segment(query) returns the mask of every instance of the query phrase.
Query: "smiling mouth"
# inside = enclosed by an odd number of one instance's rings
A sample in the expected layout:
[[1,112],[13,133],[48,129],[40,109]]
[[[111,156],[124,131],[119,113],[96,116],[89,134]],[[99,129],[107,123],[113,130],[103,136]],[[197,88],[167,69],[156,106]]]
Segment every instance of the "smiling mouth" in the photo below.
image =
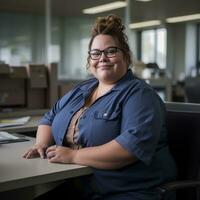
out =
[[98,66],[98,68],[103,69],[109,69],[113,67],[115,65],[100,65],[102,66]]

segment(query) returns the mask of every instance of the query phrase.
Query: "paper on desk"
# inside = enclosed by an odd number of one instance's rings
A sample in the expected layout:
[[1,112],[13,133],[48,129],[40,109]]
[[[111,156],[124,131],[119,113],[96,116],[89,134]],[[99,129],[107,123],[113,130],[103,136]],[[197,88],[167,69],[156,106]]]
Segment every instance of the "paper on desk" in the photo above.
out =
[[28,139],[24,136],[17,134],[19,135],[19,137],[15,135],[18,135],[16,134],[11,134],[5,131],[0,131],[0,144],[4,144],[8,143],[19,142],[27,141]]
[[10,133],[4,131],[0,131],[0,141],[14,139],[18,139],[18,137],[14,136],[15,135],[9,134]]
[[30,120],[30,116],[25,116],[27,117],[14,118],[4,119],[0,119],[0,128],[11,126],[16,126],[23,125],[29,121]]

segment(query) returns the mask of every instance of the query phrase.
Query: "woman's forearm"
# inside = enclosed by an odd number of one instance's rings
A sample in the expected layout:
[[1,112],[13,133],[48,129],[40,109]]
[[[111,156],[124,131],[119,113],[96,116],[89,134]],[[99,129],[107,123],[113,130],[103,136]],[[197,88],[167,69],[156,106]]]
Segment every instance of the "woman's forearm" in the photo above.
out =
[[117,169],[132,163],[136,161],[137,159],[126,150],[119,144],[114,140],[106,144],[100,146],[83,148],[79,150],[75,151],[72,162],[78,164],[90,166],[95,168],[104,169]]
[[54,141],[51,131],[51,127],[47,125],[39,125],[36,136],[36,144],[38,144],[46,146],[46,147],[51,145],[55,142]]

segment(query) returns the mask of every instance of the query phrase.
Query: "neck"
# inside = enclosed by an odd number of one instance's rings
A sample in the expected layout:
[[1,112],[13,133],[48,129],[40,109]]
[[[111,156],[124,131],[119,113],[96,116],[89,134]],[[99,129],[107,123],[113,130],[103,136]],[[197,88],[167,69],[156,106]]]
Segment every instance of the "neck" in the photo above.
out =
[[102,96],[104,95],[113,88],[115,84],[108,84],[100,83],[99,81],[99,84],[88,99],[87,100],[85,104],[85,106],[89,107],[92,103]]
[[97,94],[98,98],[101,96],[103,96],[105,94],[113,88],[115,84],[107,84],[100,82],[99,83],[99,84],[96,89],[97,90]]
[[104,90],[108,90],[112,89],[115,85],[115,83],[109,83],[99,82],[98,86],[96,87],[98,88],[100,88],[98,89],[103,91]]

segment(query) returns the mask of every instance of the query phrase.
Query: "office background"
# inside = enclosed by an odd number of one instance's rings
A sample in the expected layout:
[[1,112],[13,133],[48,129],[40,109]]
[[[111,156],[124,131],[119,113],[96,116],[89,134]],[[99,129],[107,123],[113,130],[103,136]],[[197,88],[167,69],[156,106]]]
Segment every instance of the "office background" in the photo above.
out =
[[[8,0],[0,0],[0,119],[17,118],[23,116],[31,116],[30,120],[22,126],[13,126],[0,128],[0,131],[7,131],[11,133],[19,133],[35,137],[38,122],[41,117],[54,102],[78,82],[89,77],[85,66],[91,27],[97,16],[104,16],[111,13],[121,16],[125,24],[134,58],[134,72],[153,86],[162,98],[167,101],[166,106],[167,110],[173,113],[170,122],[172,126],[169,130],[176,142],[183,148],[178,149],[185,165],[185,151],[187,145],[187,153],[192,153],[187,158],[193,158],[199,161],[199,151],[195,145],[198,141],[199,125],[199,105],[175,103],[173,102],[187,102],[200,103],[200,0],[185,1],[179,0],[155,0],[144,2],[133,0],[125,0],[128,6],[110,11],[96,14],[83,14],[82,9],[113,2],[114,0]],[[33,138],[27,143],[2,144],[1,156],[3,160],[1,177],[1,199],[8,199],[9,197],[17,199],[33,199],[31,197],[44,189],[37,188],[38,184],[60,180],[90,173],[90,169],[77,166],[67,169],[63,166],[50,165],[43,160],[34,159],[28,163],[20,157],[35,139]],[[198,171],[191,165],[195,162],[190,162],[193,176],[189,173],[184,173],[184,179],[190,178],[194,179],[199,176]],[[170,17],[186,16],[186,21],[172,23]],[[136,27],[138,22],[150,22],[155,23],[144,27]],[[176,129],[171,133],[171,128]],[[2,194],[5,190],[5,198]],[[186,197],[184,193],[185,199],[193,199]],[[182,122],[184,117],[186,123]],[[184,169],[181,162],[181,169]]]
[[[72,1],[64,0],[32,0],[28,1],[24,0],[0,0],[0,61],[14,67],[23,66],[30,64],[48,64],[53,62],[58,64],[58,85],[59,89],[58,96],[63,95],[68,85],[88,78],[88,73],[86,69],[86,63],[88,44],[90,34],[91,26],[97,16],[104,16],[111,13],[121,16],[126,26],[129,42],[133,53],[134,63],[134,70],[140,76],[148,81],[158,92],[165,101],[190,101],[186,94],[186,84],[187,77],[198,77],[199,72],[200,52],[200,0],[185,1],[177,0],[155,0],[144,2],[133,0],[124,1],[129,5],[126,7],[96,14],[83,14],[82,9],[113,2],[115,1],[97,0],[76,0]],[[196,14],[196,19],[173,23],[169,22],[168,18],[180,16],[190,16]],[[145,27],[131,28],[131,23],[153,21],[157,24]]]

